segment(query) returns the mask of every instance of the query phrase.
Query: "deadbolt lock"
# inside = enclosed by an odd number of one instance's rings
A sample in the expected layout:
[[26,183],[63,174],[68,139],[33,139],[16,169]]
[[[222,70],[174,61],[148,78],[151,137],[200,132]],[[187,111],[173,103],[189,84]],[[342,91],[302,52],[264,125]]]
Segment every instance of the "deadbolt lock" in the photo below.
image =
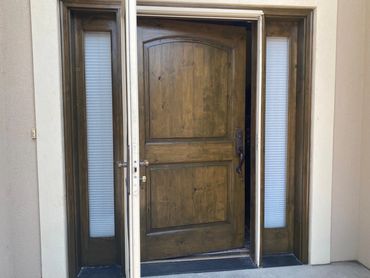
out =
[[141,182],[146,183],[147,181],[147,177],[146,176],[142,176],[140,179]]

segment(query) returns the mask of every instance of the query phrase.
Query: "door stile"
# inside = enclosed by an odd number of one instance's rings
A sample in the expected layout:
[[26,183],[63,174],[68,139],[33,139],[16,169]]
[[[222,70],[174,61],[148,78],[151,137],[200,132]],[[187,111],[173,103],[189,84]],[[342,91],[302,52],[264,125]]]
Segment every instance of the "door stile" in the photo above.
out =
[[[120,29],[121,58],[121,75],[122,85],[121,87],[122,91],[123,123],[123,161],[121,162],[126,162],[128,166],[129,159],[128,136],[128,108],[127,87],[126,83],[127,79],[126,72],[127,71],[126,66],[126,46],[125,25],[126,27],[125,18],[125,10],[122,6],[120,9]],[[129,277],[130,262],[129,243],[128,205],[129,201],[128,191],[129,173],[128,167],[123,167],[123,186],[122,190],[123,194],[121,197],[122,198],[123,216],[124,217],[123,226],[124,231],[125,231],[123,240],[121,242],[122,250],[124,250],[124,261],[121,263],[126,267],[121,271],[125,273],[125,277]]]
[[127,137],[128,143],[127,147],[128,161],[126,194],[128,202],[127,205],[127,227],[128,235],[126,248],[128,253],[128,262],[126,265],[126,277],[140,277],[140,201],[139,190],[140,183],[139,150],[139,122],[138,99],[138,81],[137,58],[137,44],[136,33],[137,29],[136,0],[122,0],[123,12],[122,30],[125,30],[125,34],[122,38],[122,44],[125,50],[125,55],[123,55],[122,66],[125,70],[123,78],[126,82],[127,104]]
[[263,188],[261,180],[263,176],[262,154],[263,142],[263,107],[264,77],[264,69],[265,37],[265,19],[263,13],[258,17],[257,26],[257,54],[256,77],[256,119],[255,138],[256,142],[255,155],[255,182],[256,180],[255,189],[255,252],[254,256],[255,263],[258,268],[261,264],[262,258],[262,240],[261,236],[263,221],[263,205],[262,201],[263,191],[262,193]]

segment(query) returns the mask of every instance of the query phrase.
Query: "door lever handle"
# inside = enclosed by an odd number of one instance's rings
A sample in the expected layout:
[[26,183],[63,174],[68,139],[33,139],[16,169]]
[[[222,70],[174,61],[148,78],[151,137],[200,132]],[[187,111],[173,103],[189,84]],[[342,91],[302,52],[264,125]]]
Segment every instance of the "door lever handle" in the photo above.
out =
[[242,168],[245,158],[244,153],[241,152],[239,155],[239,163],[236,169],[236,171],[238,174],[242,174]]
[[[122,161],[118,161],[116,162],[119,169],[120,168],[127,168],[128,166],[128,162]],[[149,162],[148,160],[142,160],[144,161],[140,161],[140,166],[143,166],[148,167],[150,163]]]
[[243,135],[243,131],[241,128],[237,128],[239,129],[236,129],[235,140],[236,140],[235,145],[236,154],[239,158],[239,162],[237,168],[236,166],[236,171],[238,174],[242,174],[242,167],[245,160],[244,149]]
[[127,168],[128,166],[128,162],[122,161],[117,161],[116,164],[117,162],[117,167],[120,168]]
[[149,162],[148,160],[142,160],[144,161],[140,161],[140,166],[143,166],[148,167],[150,163]]

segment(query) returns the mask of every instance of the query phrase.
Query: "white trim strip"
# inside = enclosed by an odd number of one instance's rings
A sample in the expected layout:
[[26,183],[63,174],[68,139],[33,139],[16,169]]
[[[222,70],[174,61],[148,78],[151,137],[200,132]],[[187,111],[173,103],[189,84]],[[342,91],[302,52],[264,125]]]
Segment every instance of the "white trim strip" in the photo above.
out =
[[262,93],[262,78],[263,76],[262,71],[263,67],[262,63],[263,59],[263,27],[264,17],[260,16],[258,19],[257,34],[257,81],[256,88],[257,92],[256,107],[256,147],[255,151],[256,159],[256,173],[255,171],[256,179],[255,199],[256,205],[255,228],[256,232],[255,233],[255,262],[258,267],[260,266],[261,252],[261,217],[262,213],[261,208],[261,162],[262,160],[261,156],[262,154],[261,150],[262,144],[261,140],[262,128]]
[[127,63],[124,68],[126,68],[126,75],[128,106],[128,111],[127,115],[128,119],[128,133],[129,155],[129,176],[130,180],[129,185],[130,189],[128,214],[129,212],[129,252],[130,256],[129,261],[129,277],[140,277],[140,263],[141,259],[140,250],[140,183],[139,150],[139,117],[138,94],[137,40],[137,29],[136,0],[123,0],[125,9],[125,27],[126,59]]
[[263,11],[259,10],[244,10],[228,9],[206,8],[196,8],[174,7],[143,6],[138,5],[137,8],[137,12],[138,16],[160,17],[183,18],[202,18],[217,19],[240,20],[255,20],[263,15]]
[[62,90],[61,47],[59,1],[41,0],[30,0],[31,17],[34,88],[36,123],[38,133],[37,144],[37,159],[40,229],[41,257],[42,277],[64,278],[68,277],[67,226],[65,178],[63,113]]

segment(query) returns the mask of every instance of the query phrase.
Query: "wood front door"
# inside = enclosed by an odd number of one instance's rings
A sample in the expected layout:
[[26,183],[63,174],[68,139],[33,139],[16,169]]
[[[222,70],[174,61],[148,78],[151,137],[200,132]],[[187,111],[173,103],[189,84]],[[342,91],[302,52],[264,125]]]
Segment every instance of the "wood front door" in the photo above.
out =
[[[237,144],[237,130],[244,136],[246,56],[246,30],[241,27],[170,20],[140,19],[138,23],[140,137],[140,160],[148,160],[150,164],[141,170],[148,180],[141,183],[141,234],[142,260],[148,260],[183,256],[198,253],[229,249],[244,246],[244,214],[245,204],[244,171],[237,173],[240,157]],[[241,145],[239,149],[243,149],[243,139]]]

